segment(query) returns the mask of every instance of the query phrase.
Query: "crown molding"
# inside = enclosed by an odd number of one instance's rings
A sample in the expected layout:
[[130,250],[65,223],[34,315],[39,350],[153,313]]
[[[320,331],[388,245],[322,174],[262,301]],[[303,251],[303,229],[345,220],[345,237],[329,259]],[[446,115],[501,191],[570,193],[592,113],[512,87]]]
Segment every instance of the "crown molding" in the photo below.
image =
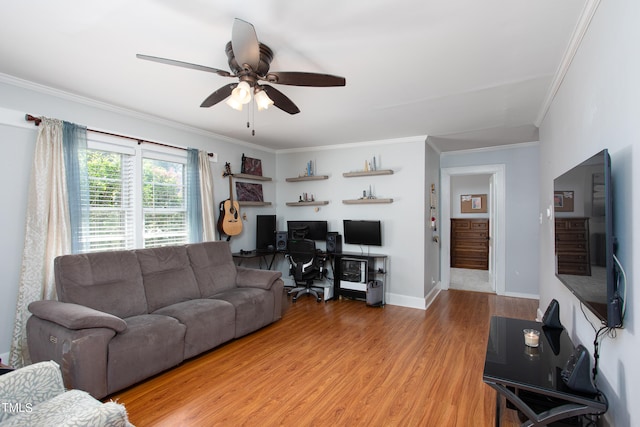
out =
[[497,145],[496,146],[476,148],[464,150],[450,151],[446,151],[441,153],[442,158],[450,156],[454,156],[462,154],[477,153],[482,152],[499,151],[511,149],[516,149],[523,148],[540,145],[540,141],[533,141],[529,142],[511,144]]
[[365,146],[385,145],[394,144],[425,142],[427,138],[427,135],[419,135],[417,136],[407,137],[382,140],[366,141],[350,143],[327,145],[312,147],[306,147],[275,150],[276,154],[284,154],[305,152],[320,151],[344,149],[357,148]]
[[535,125],[539,128],[545,117],[561,85],[582,42],[599,5],[601,0],[587,0],[580,17],[577,23],[568,46],[563,56],[563,58],[554,76],[552,83],[538,114]]
[[[275,150],[267,148],[245,141],[232,138],[194,127],[182,124],[174,121],[149,114],[117,106],[54,88],[30,81],[18,78],[7,74],[0,73],[0,83],[4,83],[42,94],[51,96],[95,108],[156,124],[169,127],[177,130],[202,136],[235,145],[239,145],[265,152],[275,153]],[[88,123],[88,127],[93,127],[100,130],[109,131],[116,131],[113,129],[100,129]],[[27,112],[36,115],[37,111]]]

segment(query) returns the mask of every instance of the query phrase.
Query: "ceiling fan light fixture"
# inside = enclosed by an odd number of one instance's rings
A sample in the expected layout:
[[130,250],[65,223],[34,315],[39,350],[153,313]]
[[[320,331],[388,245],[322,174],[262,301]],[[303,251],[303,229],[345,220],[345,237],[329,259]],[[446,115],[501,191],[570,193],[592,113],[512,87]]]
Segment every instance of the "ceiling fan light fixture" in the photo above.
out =
[[259,111],[266,109],[268,109],[269,106],[274,104],[274,101],[270,98],[269,97],[263,89],[256,89],[254,96]]
[[241,104],[246,104],[250,102],[251,98],[251,88],[249,84],[245,81],[241,81],[233,90],[231,96],[235,101]]
[[243,107],[243,104],[235,99],[233,95],[231,96],[229,96],[226,102],[227,105],[236,110],[241,111],[242,111]]

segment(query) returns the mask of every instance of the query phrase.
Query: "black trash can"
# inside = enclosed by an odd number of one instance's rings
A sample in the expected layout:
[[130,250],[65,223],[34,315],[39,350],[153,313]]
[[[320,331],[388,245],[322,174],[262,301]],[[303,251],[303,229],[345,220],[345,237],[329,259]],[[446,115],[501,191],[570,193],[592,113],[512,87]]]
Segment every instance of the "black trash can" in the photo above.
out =
[[369,306],[379,307],[382,306],[383,296],[383,290],[382,281],[378,280],[372,280],[367,283],[366,300],[366,304]]

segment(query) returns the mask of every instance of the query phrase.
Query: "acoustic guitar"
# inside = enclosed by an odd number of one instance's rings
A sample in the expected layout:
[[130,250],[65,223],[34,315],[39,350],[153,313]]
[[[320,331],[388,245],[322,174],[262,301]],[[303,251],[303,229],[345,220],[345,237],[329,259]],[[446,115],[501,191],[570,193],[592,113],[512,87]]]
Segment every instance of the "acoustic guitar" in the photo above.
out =
[[220,203],[220,213],[217,225],[219,232],[228,236],[234,236],[240,234],[243,226],[242,221],[240,218],[238,202],[233,200],[232,172],[231,174],[230,163],[225,163],[225,172],[222,177],[229,177],[229,191],[230,195],[228,199]]

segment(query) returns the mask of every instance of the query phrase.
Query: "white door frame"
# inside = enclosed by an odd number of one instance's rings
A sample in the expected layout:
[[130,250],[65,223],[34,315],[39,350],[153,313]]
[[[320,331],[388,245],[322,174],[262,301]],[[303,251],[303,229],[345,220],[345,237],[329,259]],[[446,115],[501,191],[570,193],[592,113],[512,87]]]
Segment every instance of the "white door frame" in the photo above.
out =
[[506,226],[506,200],[505,164],[497,164],[493,165],[483,165],[463,167],[441,168],[441,175],[441,262],[441,286],[444,291],[450,288],[450,244],[451,194],[451,176],[458,175],[492,175],[491,196],[492,204],[495,208],[490,211],[490,222],[494,225],[490,228],[494,231],[490,241],[490,247],[494,256],[490,257],[490,269],[492,281],[492,287],[498,295],[505,295],[505,254],[506,238],[505,234]]

